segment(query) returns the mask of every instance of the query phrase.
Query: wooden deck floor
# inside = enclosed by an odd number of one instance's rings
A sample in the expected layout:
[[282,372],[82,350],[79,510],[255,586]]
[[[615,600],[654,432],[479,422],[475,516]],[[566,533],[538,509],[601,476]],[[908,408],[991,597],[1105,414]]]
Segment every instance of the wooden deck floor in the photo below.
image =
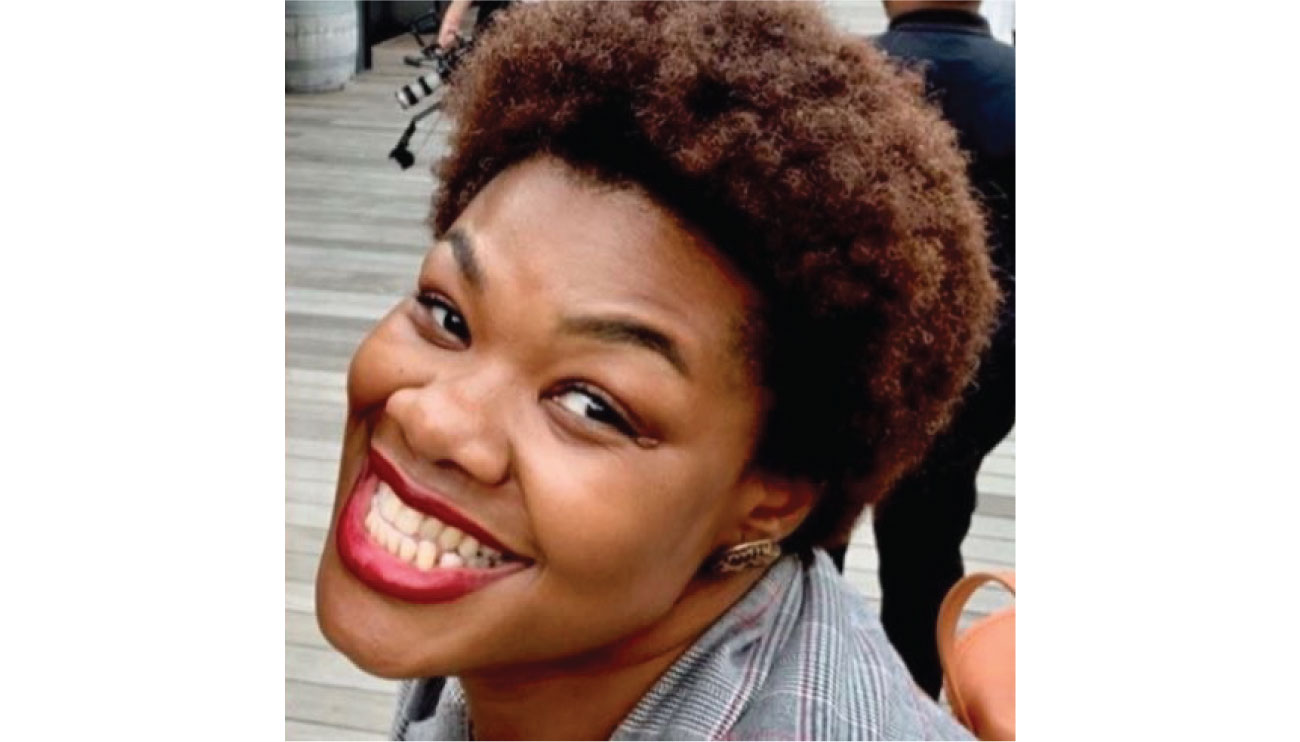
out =
[[[437,135],[404,173],[385,157],[407,122],[391,97],[397,86],[411,81],[411,75],[388,57],[336,94],[286,97],[286,586],[286,739],[377,739],[386,736],[396,683],[366,676],[328,646],[315,624],[313,588],[315,568],[329,521],[344,410],[344,375],[350,355],[367,329],[410,285],[429,239],[423,223],[433,185],[427,166]],[[1014,489],[1015,433],[989,457],[980,475],[980,505],[964,549],[970,569],[1014,566]],[[858,531],[848,556],[848,576],[872,603],[878,602],[874,546],[869,526]],[[1000,602],[1000,595],[976,595],[973,610],[981,612]]]

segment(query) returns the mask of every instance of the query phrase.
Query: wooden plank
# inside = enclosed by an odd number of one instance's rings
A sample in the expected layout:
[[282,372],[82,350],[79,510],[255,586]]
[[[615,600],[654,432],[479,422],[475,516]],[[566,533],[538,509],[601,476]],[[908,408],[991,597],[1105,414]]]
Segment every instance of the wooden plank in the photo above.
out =
[[980,561],[1015,566],[1015,542],[1002,539],[991,539],[969,535],[963,542],[961,550],[963,557]]
[[[317,387],[315,391],[308,391],[301,387],[291,394],[286,393],[286,420],[295,419],[330,424],[334,426],[338,435],[341,439],[346,417],[346,394],[336,390],[327,390]],[[313,460],[320,460],[321,456],[309,456]],[[319,442],[308,445],[323,446]]]
[[[307,440],[341,447],[343,431],[343,421],[326,421],[314,419],[306,419],[296,416],[287,416],[285,423],[286,436],[289,438]],[[345,365],[346,361],[339,364]]]
[[312,402],[301,400],[296,400],[286,407],[286,420],[301,420],[325,424],[333,427],[341,441],[346,416],[345,406],[338,402]]
[[290,366],[286,366],[286,384],[301,384],[327,386],[337,388],[341,390],[346,388],[346,374],[337,372],[324,372]]
[[396,707],[396,694],[344,688],[298,680],[285,680],[286,718],[291,720],[359,730],[384,736],[390,728]]
[[[320,480],[288,477],[286,481],[286,503],[299,503],[304,505],[330,507],[335,501],[337,486],[336,479],[332,476],[328,479]],[[311,524],[306,522],[301,522],[302,526]],[[290,513],[286,512],[286,518]]]
[[1014,500],[1015,494],[1015,482],[1013,478],[1001,477],[981,471],[977,476],[976,481],[977,489],[981,494],[986,493],[997,495]]
[[314,503],[286,502],[286,523],[323,529],[327,529],[332,517],[332,506]]
[[[359,339],[375,327],[375,321],[332,317],[322,317],[317,315],[286,312],[286,331],[306,333],[310,336],[330,334],[338,336],[347,336]],[[398,293],[404,295],[412,287],[403,285]]]
[[414,278],[423,258],[423,251],[388,251],[375,249],[369,246],[352,243],[330,246],[295,240],[286,244],[286,268],[292,268],[295,272],[301,267],[313,267],[324,266],[342,270],[354,270]]
[[337,462],[341,454],[341,446],[319,441],[310,441],[290,438],[286,443],[286,456],[292,458]]
[[286,506],[290,503],[296,503],[326,507],[333,504],[335,497],[335,486],[333,482],[326,483],[315,481],[291,480],[286,483]]
[[297,287],[288,286],[286,290],[286,303],[287,311],[301,313],[310,313],[323,316],[349,318],[376,321],[387,313],[395,303],[397,296],[378,296],[373,294]]
[[[341,367],[346,367],[347,361],[352,356],[359,344],[362,336],[348,337],[342,337],[337,334],[313,337],[306,333],[290,328],[286,333],[286,340],[285,347],[287,355],[302,354],[308,354],[324,356],[342,361]],[[351,311],[343,308],[339,311]]]
[[1003,494],[987,491],[981,486],[979,490],[976,513],[989,516],[1015,518],[1015,500],[1014,495]]
[[379,693],[395,693],[397,681],[385,680],[366,674],[337,652],[288,644],[286,648],[286,679],[303,681],[343,688],[366,690]]
[[286,625],[286,643],[328,650],[333,650],[320,630],[314,613],[302,611],[286,609],[285,613]]
[[371,730],[363,730],[350,727],[340,727],[286,718],[285,735],[285,740],[387,740],[387,731],[379,732]]
[[992,474],[996,474],[1009,477],[1014,479],[1015,471],[1015,463],[1014,458],[997,456],[989,456],[985,458],[980,470]]
[[287,609],[306,612],[314,612],[315,601],[314,592],[314,583],[290,580],[286,579],[285,588],[285,603]]
[[296,552],[286,552],[285,559],[285,581],[305,585],[310,585],[315,582],[317,568],[319,563],[319,556],[315,554],[308,554]]
[[[347,198],[334,197],[326,201],[315,201],[308,203],[298,203],[288,202],[286,206],[286,217],[305,220],[344,219],[354,222],[386,226],[394,223],[425,227],[426,240],[420,244],[427,244],[427,226],[422,223],[430,207],[427,200],[408,197],[393,201],[379,202],[373,200],[367,201],[359,197]],[[372,154],[368,152],[361,155],[368,158]]]
[[[300,554],[319,555],[327,537],[327,529],[297,525],[286,525],[286,551]],[[305,610],[311,610],[311,604],[307,603]],[[287,603],[290,598],[286,596]]]
[[286,477],[326,481],[332,481],[337,473],[341,450],[342,425],[338,430],[339,441],[332,444],[325,442],[311,442],[294,439],[289,440],[295,447],[294,451],[285,450]]
[[388,301],[388,308],[395,304],[400,297],[414,288],[416,273],[392,275],[386,272],[372,271],[356,271],[327,265],[295,266],[293,278],[286,283],[290,287],[308,287],[314,289],[363,292],[380,296],[391,297]]
[[1014,518],[989,516],[978,514],[973,515],[970,534],[983,536],[987,538],[1001,538],[1015,541],[1015,522]]
[[298,385],[287,385],[286,390],[286,404],[296,408],[296,402],[313,402],[333,406],[342,410],[346,404],[346,390],[329,387]]
[[[285,483],[309,483],[309,485],[325,485],[332,494],[334,490],[334,482],[338,482],[338,461],[323,461],[319,459],[300,459],[294,456],[285,456]],[[337,425],[340,432],[337,437],[342,439],[342,425]]]
[[[286,457],[286,476],[290,479],[333,483],[336,479],[338,474],[338,466],[336,462],[294,457]],[[342,425],[339,424],[339,437],[342,438]]]
[[400,248],[423,254],[431,239],[429,230],[425,225],[418,223],[375,225],[364,225],[340,223],[329,223],[322,219],[287,220],[287,228],[299,237],[313,239],[327,237],[346,240],[360,245],[369,244],[381,248],[395,249]]

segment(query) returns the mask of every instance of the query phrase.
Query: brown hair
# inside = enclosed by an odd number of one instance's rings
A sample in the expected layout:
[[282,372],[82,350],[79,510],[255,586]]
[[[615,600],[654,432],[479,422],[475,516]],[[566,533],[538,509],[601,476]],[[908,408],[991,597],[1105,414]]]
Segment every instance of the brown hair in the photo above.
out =
[[817,482],[824,490],[814,511],[786,545],[793,548],[842,543],[865,506],[879,498],[916,462],[948,419],[987,341],[998,299],[986,249],[982,213],[973,199],[953,131],[923,99],[920,77],[896,68],[866,42],[836,31],[813,4],[737,3],[561,3],[521,5],[501,15],[456,75],[447,109],[454,122],[449,156],[436,167],[442,183],[430,221],[436,233],[445,232],[478,191],[505,168],[538,154],[553,155],[603,183],[639,186],[708,236],[762,294],[764,306],[752,321],[759,379],[774,399],[753,461],[760,468]]

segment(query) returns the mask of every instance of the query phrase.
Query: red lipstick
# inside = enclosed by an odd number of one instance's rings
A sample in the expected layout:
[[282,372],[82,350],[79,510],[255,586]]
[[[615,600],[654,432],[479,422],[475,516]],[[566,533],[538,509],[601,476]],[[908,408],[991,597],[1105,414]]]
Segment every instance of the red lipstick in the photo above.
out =
[[373,450],[345,506],[337,531],[337,548],[343,564],[367,586],[383,594],[413,603],[426,604],[451,602],[530,566],[524,561],[511,561],[493,568],[436,567],[426,572],[390,553],[368,535],[364,524],[381,477],[402,500],[414,508],[462,530],[502,553],[510,553],[484,529],[453,509],[436,495],[417,487],[394,465]]

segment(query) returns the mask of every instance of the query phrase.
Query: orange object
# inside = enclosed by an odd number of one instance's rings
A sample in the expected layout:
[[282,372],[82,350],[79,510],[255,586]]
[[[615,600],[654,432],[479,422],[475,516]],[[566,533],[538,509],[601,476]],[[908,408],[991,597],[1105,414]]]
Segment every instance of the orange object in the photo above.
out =
[[1015,575],[1014,570],[996,573],[980,572],[965,576],[949,591],[941,606],[937,631],[938,646],[947,697],[955,717],[981,740],[1015,740],[1015,606],[1011,606],[978,620],[958,637],[956,630],[963,607],[977,588],[989,581],[998,582],[1015,596]]

